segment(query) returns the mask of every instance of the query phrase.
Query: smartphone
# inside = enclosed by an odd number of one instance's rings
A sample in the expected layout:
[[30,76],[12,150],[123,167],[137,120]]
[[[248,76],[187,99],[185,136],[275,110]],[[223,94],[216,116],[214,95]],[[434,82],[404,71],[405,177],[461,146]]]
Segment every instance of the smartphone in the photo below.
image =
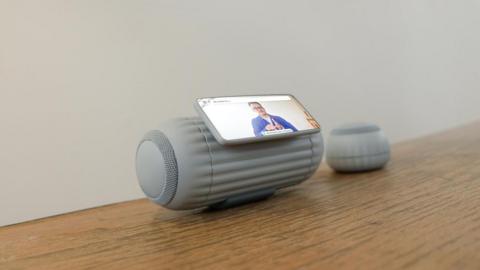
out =
[[296,136],[304,134],[315,133],[320,131],[320,125],[305,108],[294,96],[287,94],[271,95],[235,96],[198,98],[195,103],[194,106],[210,131],[219,143],[225,145],[231,145],[256,142]]

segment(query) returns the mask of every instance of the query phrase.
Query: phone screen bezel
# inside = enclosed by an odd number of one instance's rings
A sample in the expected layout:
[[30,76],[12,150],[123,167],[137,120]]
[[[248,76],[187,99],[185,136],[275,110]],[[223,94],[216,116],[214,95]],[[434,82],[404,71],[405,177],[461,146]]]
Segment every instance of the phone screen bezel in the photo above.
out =
[[254,97],[277,96],[288,96],[291,98],[306,112],[318,123],[318,122],[308,111],[302,103],[294,96],[290,94],[259,94],[255,95],[247,95],[227,96],[205,97],[195,99],[194,106],[197,112],[200,116],[207,127],[213,135],[218,142],[223,145],[234,145],[250,143],[273,140],[298,136],[308,134],[317,133],[321,131],[321,127],[319,128],[315,128],[293,132],[277,134],[259,137],[251,137],[235,139],[229,139],[223,138],[213,123],[200,105],[199,100],[207,98],[222,98],[245,97]]

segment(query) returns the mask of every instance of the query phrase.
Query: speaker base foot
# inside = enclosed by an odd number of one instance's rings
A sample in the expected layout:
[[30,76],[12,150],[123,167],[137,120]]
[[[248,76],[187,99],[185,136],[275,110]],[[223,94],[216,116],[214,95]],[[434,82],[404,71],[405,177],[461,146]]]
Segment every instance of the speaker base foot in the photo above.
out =
[[264,189],[234,196],[226,199],[226,200],[214,204],[209,206],[209,210],[220,210],[238,206],[266,199],[273,195],[277,189],[274,188],[270,188],[268,189]]

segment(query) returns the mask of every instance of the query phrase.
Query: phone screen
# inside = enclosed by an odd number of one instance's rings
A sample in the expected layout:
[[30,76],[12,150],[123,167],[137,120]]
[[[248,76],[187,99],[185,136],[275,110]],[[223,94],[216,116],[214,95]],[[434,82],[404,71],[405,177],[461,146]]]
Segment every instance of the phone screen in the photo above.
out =
[[251,139],[281,134],[302,133],[308,133],[320,130],[320,125],[294,97],[290,95],[270,95],[268,96],[248,96],[226,97],[201,98],[197,100],[199,107],[222,138],[228,141],[232,140]]

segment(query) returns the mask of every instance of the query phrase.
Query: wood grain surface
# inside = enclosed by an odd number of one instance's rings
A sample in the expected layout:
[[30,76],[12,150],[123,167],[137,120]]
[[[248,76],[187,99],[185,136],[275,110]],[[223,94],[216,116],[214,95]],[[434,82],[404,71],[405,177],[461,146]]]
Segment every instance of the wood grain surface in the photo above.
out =
[[335,174],[324,165],[312,178],[300,185],[281,192],[268,200],[223,211],[207,211],[203,210],[175,212],[161,208],[144,199],[111,205],[0,228],[0,269],[233,269],[425,269],[480,269],[480,122],[442,133],[394,145],[391,162],[384,170],[359,174]]

